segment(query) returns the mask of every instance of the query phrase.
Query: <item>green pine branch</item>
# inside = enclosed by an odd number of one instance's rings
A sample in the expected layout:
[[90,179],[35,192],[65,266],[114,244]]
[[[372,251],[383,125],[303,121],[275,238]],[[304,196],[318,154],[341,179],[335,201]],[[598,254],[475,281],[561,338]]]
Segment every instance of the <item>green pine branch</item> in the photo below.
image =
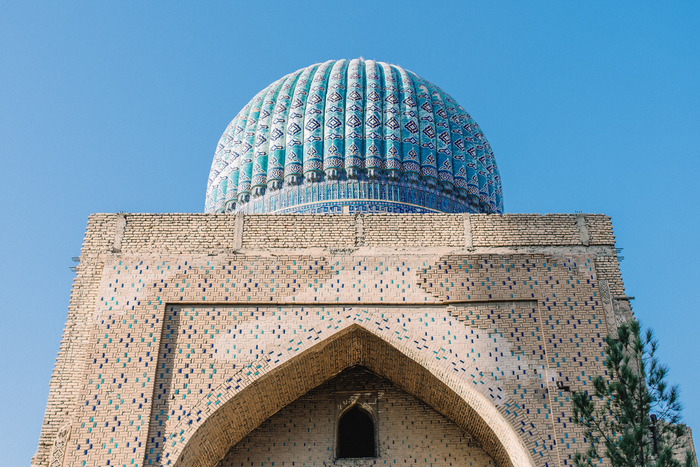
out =
[[[599,376],[593,380],[593,394],[579,390],[572,395],[574,422],[583,429],[585,442],[589,445],[585,451],[576,453],[573,459],[575,467],[593,467],[606,457],[612,467],[693,467],[697,465],[691,450],[686,448],[686,430],[681,417],[680,391],[677,385],[669,386],[666,381],[669,370],[667,366],[660,364],[656,356],[658,342],[649,328],[642,336],[641,327],[637,320],[620,325],[615,336],[608,335],[605,340],[606,367],[609,380]],[[678,457],[684,450],[685,456],[682,462]]]

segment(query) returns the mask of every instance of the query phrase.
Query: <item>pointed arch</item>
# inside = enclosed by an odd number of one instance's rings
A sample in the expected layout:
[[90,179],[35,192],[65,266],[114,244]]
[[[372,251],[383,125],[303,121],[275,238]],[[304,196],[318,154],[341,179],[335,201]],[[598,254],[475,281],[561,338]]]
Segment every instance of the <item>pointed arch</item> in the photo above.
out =
[[344,409],[339,416],[337,421],[336,454],[338,458],[350,458],[373,457],[377,457],[376,421],[374,416],[359,403],[353,403]]
[[208,397],[198,403],[181,423],[170,433],[161,463],[181,467],[212,467],[240,440],[276,412],[347,368],[357,365],[361,365],[432,407],[474,437],[499,466],[525,467],[535,465],[512,427],[491,402],[464,381],[451,375],[437,364],[413,356],[409,350],[405,352],[358,324],[353,324],[297,355],[278,349],[269,352],[270,359],[251,369],[245,374],[229,379],[217,390],[218,396]]

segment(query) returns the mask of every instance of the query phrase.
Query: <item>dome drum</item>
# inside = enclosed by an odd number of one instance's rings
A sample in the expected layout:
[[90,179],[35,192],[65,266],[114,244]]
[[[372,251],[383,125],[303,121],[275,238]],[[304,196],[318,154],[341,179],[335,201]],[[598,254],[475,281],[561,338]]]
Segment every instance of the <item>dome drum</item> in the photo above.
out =
[[205,212],[339,212],[342,206],[357,212],[503,212],[503,201],[499,173],[489,144],[476,122],[448,95],[436,86],[399,67],[369,60],[356,59],[325,62],[302,69],[271,84],[246,105],[227,128],[218,145],[208,183]]

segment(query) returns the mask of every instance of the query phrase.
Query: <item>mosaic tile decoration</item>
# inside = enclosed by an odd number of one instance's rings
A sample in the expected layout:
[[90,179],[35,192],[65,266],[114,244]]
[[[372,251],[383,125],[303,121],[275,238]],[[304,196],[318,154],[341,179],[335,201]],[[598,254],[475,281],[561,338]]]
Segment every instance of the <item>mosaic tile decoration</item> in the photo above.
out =
[[[566,453],[578,447],[581,435],[570,423],[570,406],[557,400],[568,396],[559,391],[552,394],[556,380],[583,387],[603,368],[598,364],[603,340],[592,261],[531,255],[451,255],[438,258],[356,257],[296,257],[219,259],[215,262],[183,258],[151,264],[120,261],[107,267],[100,289],[93,341],[95,348],[91,372],[99,376],[88,384],[83,400],[84,419],[93,417],[106,434],[121,426],[123,434],[140,426],[149,431],[142,465],[171,465],[173,454],[200,459],[203,451],[179,451],[196,432],[204,416],[233,398],[262,374],[343,330],[359,326],[446,378],[474,388],[477,393],[459,393],[474,407],[496,409],[521,438],[538,465],[550,465],[557,442]],[[89,443],[98,425],[92,422],[79,428],[70,456],[76,460],[100,456],[121,465],[132,462],[126,451],[112,451],[109,443],[100,448]],[[370,354],[381,347],[378,342],[364,344],[365,364],[378,373],[389,368],[375,360]],[[328,348],[316,363],[322,369],[336,361]],[[121,345],[102,357],[103,340],[116,339]],[[412,303],[395,310],[365,303]],[[131,334],[141,320],[145,326],[136,340]],[[150,321],[163,322],[160,339]],[[398,357],[390,357],[391,368],[400,368]],[[163,307],[164,303],[190,302],[184,306]],[[310,379],[312,366],[299,364]],[[136,431],[129,443],[144,442]],[[344,343],[339,354],[354,355]],[[123,393],[144,394],[128,400]],[[490,438],[472,431],[482,442]],[[271,302],[299,305],[264,305]],[[128,370],[124,369],[136,365],[141,371]],[[450,407],[445,401],[434,406]],[[417,308],[422,302],[433,306]]]
[[395,182],[384,180],[363,181],[351,180],[325,180],[314,184],[288,186],[270,193],[263,197],[255,198],[240,207],[239,211],[248,214],[279,213],[290,213],[319,214],[342,213],[342,206],[348,206],[348,213],[436,213],[440,212],[453,213],[465,213],[468,207],[456,197],[436,189],[425,189],[401,181]]
[[[494,462],[474,438],[464,432],[451,421],[420,400],[403,391],[388,380],[381,378],[361,367],[352,367],[320,386],[286,407],[262,424],[231,449],[224,459],[219,463],[220,467],[243,467],[272,465],[268,458],[281,459],[298,459],[307,465],[373,465],[378,459],[335,459],[335,422],[340,411],[351,404],[357,404],[374,415],[377,422],[377,444],[379,462],[396,459],[399,463],[445,465],[451,461],[453,465],[476,466],[493,466]],[[292,467],[292,461],[278,460],[275,465]],[[290,432],[289,427],[296,428]]]
[[[359,214],[355,215],[99,214],[90,217],[72,296],[34,466],[214,466],[274,414],[304,404],[302,396],[347,369],[360,365],[428,406],[455,425],[449,443],[428,433],[426,424],[406,425],[408,414],[388,413],[381,427],[386,446],[376,464],[405,463],[399,442],[413,443],[421,437],[425,453],[412,464],[564,467],[585,443],[582,431],[572,423],[571,391],[590,389],[592,377],[605,376],[603,340],[629,301],[621,279],[610,218],[600,215],[507,215],[441,214]],[[272,437],[272,444],[257,444],[259,467],[314,465],[306,458],[326,455],[319,451],[284,449],[285,438]],[[308,429],[328,423],[328,419],[312,420],[300,409],[291,423]],[[468,437],[482,448],[484,455],[462,444]]]
[[[299,70],[276,81],[256,95],[231,122],[218,143],[208,181],[205,212],[286,213],[322,213],[339,211],[353,197],[357,212],[395,212],[503,213],[503,199],[500,177],[492,150],[480,127],[456,101],[437,86],[400,67],[370,60],[354,59],[329,61]],[[362,188],[369,186],[379,187],[375,194]],[[391,199],[393,193],[413,201]]]

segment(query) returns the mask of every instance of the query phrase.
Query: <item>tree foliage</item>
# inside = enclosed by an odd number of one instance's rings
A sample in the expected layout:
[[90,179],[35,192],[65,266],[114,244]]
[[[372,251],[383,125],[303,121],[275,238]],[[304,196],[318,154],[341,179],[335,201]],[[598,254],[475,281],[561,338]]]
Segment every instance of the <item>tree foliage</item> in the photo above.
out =
[[[580,467],[598,465],[602,457],[606,457],[612,467],[694,467],[696,463],[691,451],[686,448],[686,428],[681,423],[681,406],[678,386],[669,386],[666,382],[668,367],[659,363],[656,354],[658,343],[649,328],[643,335],[638,321],[634,320],[619,326],[615,336],[607,335],[605,352],[607,357],[605,365],[608,371],[608,380],[598,376],[593,381],[593,395],[583,390],[573,394],[574,423],[584,428],[585,441],[590,444],[586,451],[577,453],[574,458],[574,465]],[[682,461],[677,458],[685,456]]]

